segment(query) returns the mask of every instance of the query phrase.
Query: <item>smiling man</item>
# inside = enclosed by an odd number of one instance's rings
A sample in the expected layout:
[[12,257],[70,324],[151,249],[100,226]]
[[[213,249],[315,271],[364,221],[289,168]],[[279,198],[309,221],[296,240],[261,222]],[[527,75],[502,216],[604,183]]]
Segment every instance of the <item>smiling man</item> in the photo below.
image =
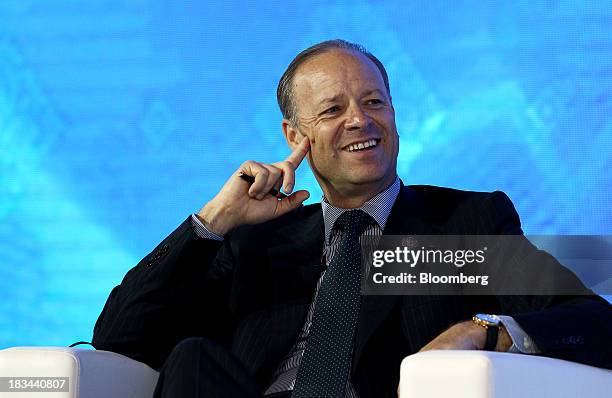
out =
[[[428,349],[482,349],[531,354],[536,353],[609,368],[611,355],[600,347],[610,341],[610,304],[596,296],[362,296],[359,292],[361,239],[366,236],[437,234],[473,235],[522,234],[519,218],[510,200],[502,192],[480,193],[425,186],[404,186],[396,173],[399,142],[387,73],[379,60],[361,46],[336,39],[303,50],[291,63],[279,82],[278,99],[283,116],[282,130],[292,152],[287,159],[271,164],[247,160],[235,171],[215,197],[196,214],[191,216],[135,267],[112,292],[94,329],[94,347],[119,352],[161,370],[156,397],[395,397],[401,360],[408,355]],[[305,157],[325,194],[320,204],[301,206],[309,193],[301,190],[292,193],[295,183],[295,170]],[[578,346],[564,336],[581,337]],[[270,194],[282,188],[289,197]],[[541,253],[543,263],[552,261]]]
[[[395,115],[388,86],[388,79],[381,64],[380,68],[362,52],[335,49],[305,60],[295,69],[290,69],[281,80],[280,101],[283,105],[283,94],[290,97],[289,103],[283,106],[284,119],[282,125],[288,143],[294,149],[305,136],[309,138],[311,145],[309,163],[329,203],[341,208],[356,208],[392,184],[396,177],[396,165],[399,147],[399,139],[395,123]],[[289,93],[282,91],[289,89]]]

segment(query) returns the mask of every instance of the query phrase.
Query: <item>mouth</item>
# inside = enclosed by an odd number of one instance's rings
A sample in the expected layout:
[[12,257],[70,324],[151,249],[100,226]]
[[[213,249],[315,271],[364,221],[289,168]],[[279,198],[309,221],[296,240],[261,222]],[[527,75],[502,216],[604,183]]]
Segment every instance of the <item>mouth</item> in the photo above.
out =
[[370,139],[366,140],[357,142],[347,145],[342,148],[343,151],[352,152],[360,152],[372,150],[378,146],[381,140],[382,139]]

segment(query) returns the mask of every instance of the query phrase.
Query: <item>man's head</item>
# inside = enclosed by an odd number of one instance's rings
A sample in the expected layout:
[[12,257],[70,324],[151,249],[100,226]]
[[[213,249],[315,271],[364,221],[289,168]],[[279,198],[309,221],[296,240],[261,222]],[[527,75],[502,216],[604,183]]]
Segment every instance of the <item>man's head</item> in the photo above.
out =
[[396,175],[396,165],[399,143],[387,75],[381,63],[361,46],[339,40],[320,43],[305,50],[294,59],[281,79],[277,92],[279,104],[283,113],[283,131],[289,144],[293,149],[306,135],[310,141],[309,163],[328,200],[334,204],[344,207],[358,206],[392,183]]

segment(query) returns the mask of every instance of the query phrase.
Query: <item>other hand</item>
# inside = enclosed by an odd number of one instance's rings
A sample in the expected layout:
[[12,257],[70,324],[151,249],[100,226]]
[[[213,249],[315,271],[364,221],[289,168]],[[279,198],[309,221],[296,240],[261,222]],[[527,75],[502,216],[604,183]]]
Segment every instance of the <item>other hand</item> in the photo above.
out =
[[[471,321],[466,321],[454,325],[439,335],[421,349],[420,352],[437,349],[442,350],[482,350],[486,342],[486,330],[484,327],[477,325]],[[507,351],[512,344],[512,340],[504,327],[500,327],[497,345],[495,350],[503,352]]]

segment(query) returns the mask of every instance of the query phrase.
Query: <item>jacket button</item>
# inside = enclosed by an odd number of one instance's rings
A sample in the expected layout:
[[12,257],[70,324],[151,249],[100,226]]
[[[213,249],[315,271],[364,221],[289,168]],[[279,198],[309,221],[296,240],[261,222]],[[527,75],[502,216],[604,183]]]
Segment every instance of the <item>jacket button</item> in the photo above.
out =
[[166,244],[163,245],[163,246],[153,253],[152,258],[147,262],[146,266],[149,267],[151,266],[164,256],[168,251],[170,246],[167,242]]

